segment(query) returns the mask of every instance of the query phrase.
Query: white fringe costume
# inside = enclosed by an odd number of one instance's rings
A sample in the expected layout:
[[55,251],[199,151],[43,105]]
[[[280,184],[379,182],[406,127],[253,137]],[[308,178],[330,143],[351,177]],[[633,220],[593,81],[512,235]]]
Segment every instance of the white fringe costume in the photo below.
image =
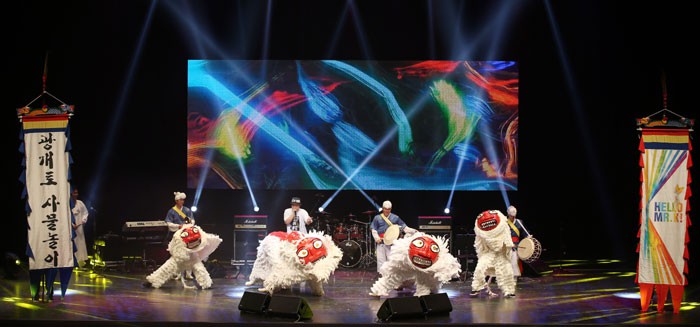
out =
[[[150,287],[159,288],[166,282],[176,275],[179,276],[184,287],[192,289],[197,286],[188,286],[182,273],[187,270],[192,270],[194,274],[197,284],[203,289],[209,289],[212,285],[212,280],[202,261],[207,261],[209,255],[215,251],[223,240],[218,235],[206,233],[199,226],[187,224],[175,232],[168,246],[171,257],[155,271],[146,277]],[[199,243],[194,239],[193,234],[199,234]]]
[[[395,240],[393,243],[389,261],[385,262],[380,269],[381,277],[372,285],[370,296],[387,296],[390,291],[399,287],[406,281],[414,281],[416,288],[414,296],[422,296],[437,292],[443,284],[451,280],[454,276],[458,276],[461,270],[458,260],[449,253],[448,240],[441,236],[428,235],[421,232],[416,232],[410,236]],[[432,255],[429,251],[427,256],[423,255],[414,255],[417,248],[431,247]]]
[[489,295],[494,295],[488,287],[488,282],[486,276],[496,276],[496,283],[504,294],[515,294],[515,284],[511,262],[511,253],[514,246],[510,233],[510,229],[507,223],[507,217],[497,210],[490,210],[483,212],[476,218],[474,231],[476,235],[474,245],[477,255],[478,261],[474,271],[473,279],[471,287],[473,292],[480,291],[487,288]]
[[[323,284],[328,282],[329,277],[337,268],[342,256],[342,252],[333,241],[331,237],[321,232],[313,231],[306,234],[295,232],[288,233],[278,232],[271,233],[263,239],[257,249],[257,255],[246,287],[262,281],[263,287],[258,291],[273,293],[281,289],[289,289],[295,284],[307,282],[315,296],[324,296]],[[308,253],[301,255],[301,246],[310,238],[320,240],[325,248],[325,256],[320,258],[313,262],[305,262],[304,258]],[[319,246],[316,250],[323,251]],[[289,238],[283,239],[287,234]]]

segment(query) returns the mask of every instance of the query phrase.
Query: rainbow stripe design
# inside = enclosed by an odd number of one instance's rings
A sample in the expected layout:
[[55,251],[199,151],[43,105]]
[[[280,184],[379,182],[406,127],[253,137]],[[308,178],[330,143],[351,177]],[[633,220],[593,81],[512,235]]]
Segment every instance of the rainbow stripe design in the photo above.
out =
[[642,173],[641,177],[640,230],[638,235],[640,239],[638,251],[639,255],[637,282],[642,283],[672,285],[684,285],[688,282],[683,274],[686,268],[687,251],[685,241],[689,222],[687,216],[688,175],[690,142],[688,130],[672,130],[651,129],[643,131],[640,144]]

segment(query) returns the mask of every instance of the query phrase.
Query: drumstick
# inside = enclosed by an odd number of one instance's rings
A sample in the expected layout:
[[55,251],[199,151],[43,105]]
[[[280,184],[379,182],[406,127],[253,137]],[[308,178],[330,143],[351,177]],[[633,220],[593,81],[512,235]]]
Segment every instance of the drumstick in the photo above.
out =
[[520,224],[523,229],[529,236],[532,236],[532,234],[527,230],[522,222],[522,220],[518,219],[516,220],[520,220]]

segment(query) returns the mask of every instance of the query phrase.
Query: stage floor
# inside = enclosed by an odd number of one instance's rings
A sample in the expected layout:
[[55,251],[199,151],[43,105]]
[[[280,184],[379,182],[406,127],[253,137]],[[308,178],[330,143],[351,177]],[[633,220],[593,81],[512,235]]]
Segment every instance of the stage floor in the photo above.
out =
[[[396,318],[385,322],[378,320],[377,313],[387,298],[375,298],[368,296],[369,289],[376,278],[376,273],[367,269],[338,269],[325,287],[326,295],[322,297],[313,296],[305,284],[274,294],[305,298],[313,314],[312,318],[299,321],[294,318],[258,313],[242,312],[237,308],[245,291],[256,292],[259,286],[249,287],[244,286],[247,276],[228,265],[209,266],[217,269],[213,287],[207,290],[184,289],[180,281],[171,281],[158,290],[141,286],[148,271],[118,269],[95,272],[74,270],[65,299],[60,300],[60,286],[56,283],[55,299],[51,302],[32,301],[26,271],[21,271],[15,280],[5,278],[0,281],[3,300],[0,304],[0,319],[12,325],[110,326],[123,325],[139,326],[236,324],[247,325],[301,323],[317,325],[371,325],[385,323],[408,325],[460,325],[471,324],[494,325],[508,324],[521,325],[582,325],[657,324],[692,325],[700,322],[700,296],[697,285],[686,286],[682,310],[674,315],[669,295],[664,312],[658,312],[654,298],[648,312],[641,312],[634,272],[615,260],[579,261],[573,260],[553,271],[536,276],[522,277],[518,284],[516,298],[489,297],[484,294],[477,298],[469,298],[471,278],[467,276],[444,285],[442,292],[448,294],[453,310],[449,314],[415,318]],[[388,298],[412,297],[412,290],[392,291]],[[492,289],[500,293],[494,282]],[[550,267],[557,267],[557,263],[550,263]]]

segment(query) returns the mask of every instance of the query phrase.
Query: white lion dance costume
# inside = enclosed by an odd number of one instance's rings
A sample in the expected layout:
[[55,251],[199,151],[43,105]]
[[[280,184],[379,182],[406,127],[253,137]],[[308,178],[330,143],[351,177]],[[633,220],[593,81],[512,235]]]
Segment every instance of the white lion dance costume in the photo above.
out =
[[371,288],[370,296],[387,296],[390,291],[399,287],[406,281],[413,280],[416,286],[414,296],[422,296],[437,292],[443,284],[451,280],[454,276],[458,276],[461,270],[458,260],[449,253],[448,242],[444,237],[425,234],[419,231],[408,237],[404,237],[393,242],[391,253],[388,261],[380,267],[381,278],[376,281]]
[[246,287],[261,281],[264,286],[258,291],[273,293],[281,289],[289,289],[294,284],[305,282],[309,285],[314,295],[324,296],[323,284],[328,282],[329,277],[337,268],[342,256],[342,251],[336,246],[331,237],[321,232],[311,232],[306,234],[298,232],[273,232],[266,236],[260,243],[257,249],[257,256]]
[[515,284],[511,262],[511,253],[514,246],[511,238],[509,226],[506,221],[507,217],[497,210],[491,210],[480,213],[477,217],[474,230],[476,235],[474,245],[477,255],[478,261],[476,266],[474,272],[470,296],[475,297],[484,289],[488,289],[489,295],[495,296],[488,287],[488,282],[486,276],[496,276],[497,284],[506,297],[511,297],[515,296]]
[[159,288],[174,276],[180,276],[182,283],[185,288],[196,288],[196,286],[188,286],[185,282],[182,272],[189,270],[193,271],[197,284],[203,289],[209,289],[212,285],[212,280],[203,263],[213,251],[215,251],[222,241],[218,235],[205,233],[199,226],[187,224],[175,232],[168,246],[171,257],[155,271],[146,277],[148,282],[147,286]]

